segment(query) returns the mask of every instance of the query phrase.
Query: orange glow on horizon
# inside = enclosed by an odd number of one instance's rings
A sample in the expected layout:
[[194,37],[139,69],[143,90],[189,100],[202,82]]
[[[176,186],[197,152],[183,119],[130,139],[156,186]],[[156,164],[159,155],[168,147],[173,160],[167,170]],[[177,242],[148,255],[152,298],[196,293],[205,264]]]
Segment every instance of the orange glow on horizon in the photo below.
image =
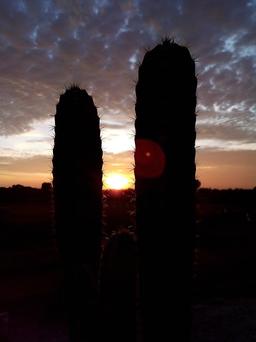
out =
[[105,190],[106,189],[111,189],[118,190],[127,189],[131,187],[132,187],[131,181],[129,177],[125,175],[117,173],[110,173],[106,175],[105,174],[103,182]]

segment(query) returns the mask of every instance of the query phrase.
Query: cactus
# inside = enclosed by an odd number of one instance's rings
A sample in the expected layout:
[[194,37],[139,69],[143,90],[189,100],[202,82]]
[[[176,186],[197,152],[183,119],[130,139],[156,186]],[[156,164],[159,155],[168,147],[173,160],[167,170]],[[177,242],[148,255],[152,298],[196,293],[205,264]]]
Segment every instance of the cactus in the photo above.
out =
[[103,319],[102,322],[102,329],[104,332],[103,339],[107,341],[118,342],[136,342],[136,246],[133,237],[126,231],[121,231],[113,236],[112,236],[104,252],[101,274],[101,307]]
[[104,192],[104,212],[106,219],[106,224],[105,228],[112,229],[117,233],[109,235],[108,243],[106,244],[102,254],[101,272],[100,281],[100,291],[102,323],[101,329],[104,333],[102,339],[113,342],[131,342],[136,340],[136,260],[137,256],[136,245],[134,238],[130,231],[126,228],[129,224],[131,219],[129,209],[131,209],[131,203],[134,192],[128,190],[122,191],[108,190]]
[[94,334],[95,312],[97,275],[100,251],[102,203],[102,152],[100,135],[99,120],[96,107],[91,96],[74,84],[62,94],[57,105],[55,119],[55,135],[53,153],[53,187],[55,207],[55,221],[57,240],[64,268],[66,297],[70,321],[70,332],[72,341],[77,341],[83,338],[90,338],[89,334]]
[[189,341],[193,246],[195,218],[194,210],[195,202],[195,126],[196,116],[195,112],[197,80],[195,74],[195,64],[187,48],[179,45],[166,38],[162,43],[146,53],[142,63],[139,68],[139,75],[136,87],[135,156],[136,222],[137,226],[139,257],[142,311],[144,321],[145,341],[153,340],[158,341],[170,340]]

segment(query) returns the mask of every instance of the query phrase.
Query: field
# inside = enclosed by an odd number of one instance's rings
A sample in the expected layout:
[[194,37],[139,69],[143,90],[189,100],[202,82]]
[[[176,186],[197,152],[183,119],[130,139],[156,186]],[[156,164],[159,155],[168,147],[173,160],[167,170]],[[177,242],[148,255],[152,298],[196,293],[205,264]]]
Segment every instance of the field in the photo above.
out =
[[[197,194],[197,219],[195,243],[193,289],[193,322],[192,341],[202,342],[211,341],[256,341],[256,274],[255,270],[256,260],[256,190],[228,190],[224,191],[200,189]],[[67,341],[66,314],[63,301],[62,274],[54,229],[51,193],[29,188],[17,187],[0,190],[0,333],[1,341],[23,342],[28,341],[53,341],[62,342]],[[102,250],[108,250],[112,271],[120,273],[124,264],[126,270],[131,269],[131,263],[135,261],[135,242],[130,244],[131,248],[124,253],[121,259],[116,259],[116,249],[120,241],[118,237],[121,233],[135,236],[135,200],[133,190],[117,192],[109,191],[104,192],[104,233],[102,237]]]

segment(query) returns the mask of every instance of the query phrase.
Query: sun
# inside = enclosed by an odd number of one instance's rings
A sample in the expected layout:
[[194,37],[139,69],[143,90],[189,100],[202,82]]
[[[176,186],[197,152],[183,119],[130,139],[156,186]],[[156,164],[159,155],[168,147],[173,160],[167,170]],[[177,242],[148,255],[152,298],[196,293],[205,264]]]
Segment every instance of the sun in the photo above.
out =
[[119,190],[123,189],[127,189],[129,186],[130,181],[129,181],[128,177],[125,176],[121,174],[116,173],[112,173],[110,174],[105,176],[104,182],[105,188],[110,189]]

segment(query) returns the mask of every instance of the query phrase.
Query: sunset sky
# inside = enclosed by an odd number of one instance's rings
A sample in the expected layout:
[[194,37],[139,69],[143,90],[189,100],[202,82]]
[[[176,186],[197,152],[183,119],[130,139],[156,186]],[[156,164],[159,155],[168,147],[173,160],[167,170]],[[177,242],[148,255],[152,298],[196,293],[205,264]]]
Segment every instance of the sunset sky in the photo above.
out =
[[132,182],[133,171],[135,83],[137,79],[138,63],[142,60],[146,48],[152,48],[165,36],[173,37],[178,43],[188,46],[195,60],[198,77],[197,153],[197,176],[204,187],[228,188],[233,187],[251,188],[256,186],[256,0],[250,0],[115,0],[19,0],[0,0],[0,9],[0,187],[19,183],[39,187],[43,181],[51,181],[51,159],[53,143],[53,117],[60,93],[71,83],[77,83],[92,95],[101,119],[104,156],[104,172],[122,174],[130,177]]

